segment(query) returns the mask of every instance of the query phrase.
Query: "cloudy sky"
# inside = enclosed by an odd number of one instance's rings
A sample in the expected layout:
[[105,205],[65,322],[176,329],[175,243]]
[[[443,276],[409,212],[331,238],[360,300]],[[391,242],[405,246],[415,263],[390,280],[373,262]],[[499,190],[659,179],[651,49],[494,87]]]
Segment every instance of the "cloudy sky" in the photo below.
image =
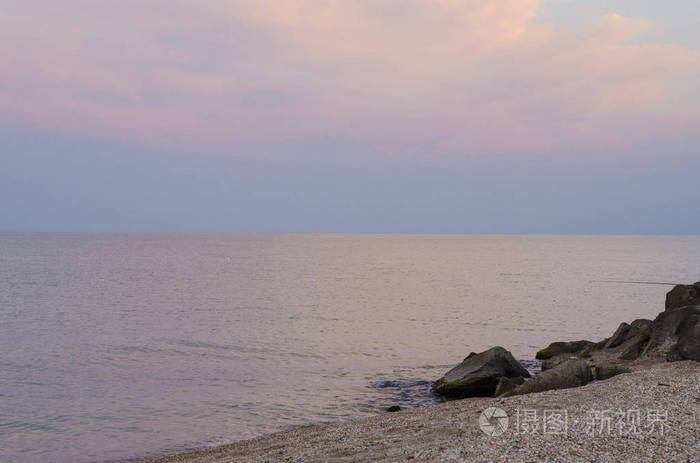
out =
[[122,0],[4,0],[0,8],[0,231],[179,231],[483,233],[619,233],[700,234],[700,1],[691,0]]

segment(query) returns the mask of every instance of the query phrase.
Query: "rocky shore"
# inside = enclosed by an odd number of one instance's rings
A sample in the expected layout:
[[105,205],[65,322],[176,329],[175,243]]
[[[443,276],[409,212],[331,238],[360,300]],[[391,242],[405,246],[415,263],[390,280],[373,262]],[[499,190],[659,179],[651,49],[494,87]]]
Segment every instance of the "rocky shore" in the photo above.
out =
[[677,285],[667,294],[665,308],[654,320],[638,319],[630,323],[622,322],[608,338],[595,342],[584,340],[555,342],[537,352],[536,358],[542,360],[542,373],[533,378],[505,348],[497,346],[480,353],[472,353],[433,384],[434,393],[455,398],[521,395],[555,389],[563,389],[583,386],[594,380],[605,380],[617,375],[629,372],[636,366],[684,360],[700,361],[700,282],[691,285]]
[[543,361],[541,373],[533,377],[500,345],[480,353],[472,353],[432,385],[435,393],[460,400],[353,421],[306,428],[261,437],[224,446],[150,460],[154,463],[184,462],[189,463],[275,461],[643,461],[700,462],[700,286],[699,282],[692,285],[679,285],[667,294],[665,310],[653,320],[641,319],[622,324],[607,338],[597,342],[584,340],[556,342],[537,352],[537,358]]

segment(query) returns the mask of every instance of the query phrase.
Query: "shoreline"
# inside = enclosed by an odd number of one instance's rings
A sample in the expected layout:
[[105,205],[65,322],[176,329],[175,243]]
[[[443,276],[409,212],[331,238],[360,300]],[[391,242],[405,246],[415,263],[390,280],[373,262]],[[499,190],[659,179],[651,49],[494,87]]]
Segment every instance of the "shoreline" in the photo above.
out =
[[[505,398],[472,398],[452,401],[347,421],[298,428],[223,445],[138,461],[142,463],[189,463],[291,461],[511,461],[700,461],[700,363],[691,360],[638,366],[631,372],[576,388],[554,390]],[[480,413],[490,407],[502,408],[509,417],[509,425],[501,436],[488,436],[479,425]],[[545,415],[564,410],[566,430],[546,428]],[[535,432],[523,433],[526,416]],[[598,433],[598,417],[602,426]]]

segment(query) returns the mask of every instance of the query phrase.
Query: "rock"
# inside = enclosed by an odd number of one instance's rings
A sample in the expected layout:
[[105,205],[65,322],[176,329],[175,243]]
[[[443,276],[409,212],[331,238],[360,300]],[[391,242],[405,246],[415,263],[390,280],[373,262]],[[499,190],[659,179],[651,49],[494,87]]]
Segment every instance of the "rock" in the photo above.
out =
[[678,341],[676,349],[682,359],[700,361],[700,314],[697,313],[687,318],[679,333]]
[[503,347],[497,346],[478,354],[472,353],[461,363],[447,373],[433,384],[432,388],[435,393],[456,398],[461,398],[477,396],[493,396],[500,378],[530,377],[529,372]]
[[397,412],[401,410],[401,407],[397,405],[394,405],[389,407],[385,410],[388,412]]
[[524,383],[525,379],[522,377],[506,378],[508,377],[501,377],[498,383],[494,393],[495,396],[500,396],[515,389],[519,385]]
[[590,341],[584,340],[579,341],[565,342],[555,342],[549,345],[548,347],[537,352],[536,359],[544,360],[555,356],[561,354],[578,352],[590,345],[595,344]]
[[551,369],[569,360],[579,358],[576,354],[560,354],[555,356],[548,359],[543,360],[541,365],[541,369],[543,372]]
[[658,315],[649,328],[649,341],[643,351],[643,355],[654,357],[663,356],[669,361],[674,361],[686,359],[700,361],[700,281],[692,285],[678,285],[666,294],[666,310]]
[[[613,335],[604,343],[604,349],[615,349],[612,355],[617,355],[619,359],[630,360],[636,359],[641,353],[649,338],[653,321],[645,319],[636,319],[631,324],[621,323]],[[589,347],[586,352],[582,352],[582,357],[590,357],[594,350]]]
[[593,380],[591,368],[586,360],[580,359],[569,360],[557,366],[538,375],[532,379],[523,383],[515,389],[505,394],[504,397],[514,396],[555,389],[562,389],[582,386]]
[[661,312],[651,324],[650,333],[650,338],[641,355],[652,357],[662,357],[672,361],[687,359],[700,361],[700,345],[700,339],[698,335],[700,320],[700,305],[675,308]]
[[697,323],[697,315],[700,314],[700,305],[698,306],[688,306],[660,313],[652,323],[650,331],[650,339],[648,345],[645,347],[644,354],[663,353],[673,348],[678,341],[681,335],[685,335],[684,338],[690,334],[693,326]]
[[639,334],[626,340],[620,347],[621,353],[617,356],[621,360],[633,360],[638,358],[642,353],[649,340],[649,334]]
[[606,349],[615,347],[621,344],[625,341],[627,335],[630,330],[630,325],[626,323],[621,323],[613,335],[609,339],[605,346]]
[[606,338],[596,343],[588,345],[581,350],[581,351],[577,354],[584,358],[588,358],[595,352],[604,349],[609,339],[610,338]]
[[625,366],[618,363],[612,362],[602,362],[592,367],[592,372],[594,379],[599,380],[605,380],[617,375],[630,372],[631,370]]
[[652,320],[644,319],[635,319],[630,325],[630,329],[627,334],[625,341],[629,340],[633,337],[640,335],[644,335],[648,336],[651,330]]
[[677,285],[670,291],[666,294],[665,310],[668,311],[690,305],[700,305],[700,282],[697,282],[692,285]]

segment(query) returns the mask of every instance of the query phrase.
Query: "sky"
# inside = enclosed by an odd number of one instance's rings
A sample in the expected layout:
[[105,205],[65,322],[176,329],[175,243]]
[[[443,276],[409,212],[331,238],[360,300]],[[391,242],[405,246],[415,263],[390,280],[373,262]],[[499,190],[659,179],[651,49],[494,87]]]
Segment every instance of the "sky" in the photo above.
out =
[[287,0],[0,0],[0,231],[64,231],[392,233],[700,234],[700,2],[693,0]]

